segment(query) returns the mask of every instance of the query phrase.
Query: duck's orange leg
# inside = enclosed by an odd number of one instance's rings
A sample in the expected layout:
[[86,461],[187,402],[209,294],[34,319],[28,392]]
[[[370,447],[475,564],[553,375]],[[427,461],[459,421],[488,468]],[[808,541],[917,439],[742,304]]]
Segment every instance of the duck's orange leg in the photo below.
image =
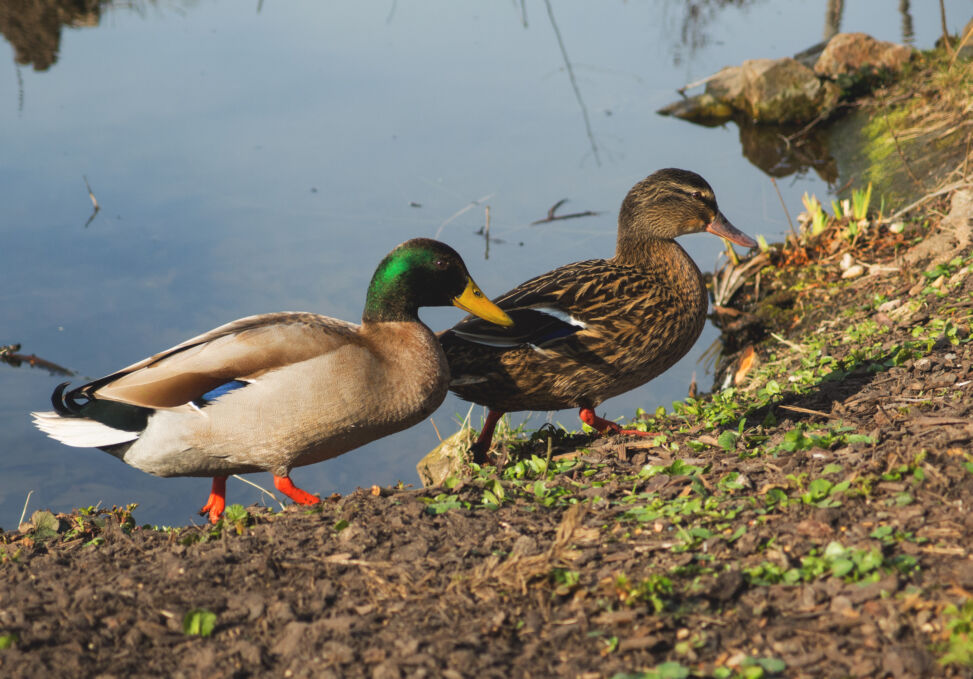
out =
[[643,431],[632,429],[623,429],[617,424],[613,422],[597,416],[592,408],[581,408],[579,412],[579,418],[587,425],[595,429],[601,434],[605,434],[610,431],[616,434],[644,436],[657,436],[657,433]]
[[213,477],[210,495],[206,504],[199,512],[200,516],[208,513],[210,522],[214,524],[218,522],[225,508],[225,492],[227,477],[223,476]]
[[496,425],[503,415],[503,411],[498,411],[490,409],[487,416],[480,434],[476,442],[471,446],[470,450],[473,454],[473,461],[481,465],[487,462],[487,454],[492,444],[492,440]]
[[304,505],[316,504],[320,502],[320,498],[305,491],[295,486],[288,476],[281,476],[273,475],[275,488],[290,498],[296,503]]

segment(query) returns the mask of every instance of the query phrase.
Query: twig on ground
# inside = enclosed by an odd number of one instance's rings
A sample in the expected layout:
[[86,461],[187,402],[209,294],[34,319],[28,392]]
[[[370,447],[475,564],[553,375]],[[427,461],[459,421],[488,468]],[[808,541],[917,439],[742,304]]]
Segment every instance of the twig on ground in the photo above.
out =
[[787,410],[800,413],[814,415],[830,419],[841,419],[841,417],[820,411],[796,406],[780,405],[777,407]]
[[955,182],[925,195],[917,200],[888,217],[887,221],[893,221],[914,209],[937,197],[951,192],[958,189],[964,188],[973,187],[973,182],[965,181]]
[[18,526],[23,524],[27,509],[30,497],[34,491],[30,490],[27,494],[20,519],[18,522]]
[[973,27],[972,25],[968,31],[965,34],[960,42],[957,46],[954,52],[948,68],[952,70],[953,64],[954,65],[957,58],[966,44],[973,36]]
[[272,498],[276,502],[278,503],[282,511],[285,509],[285,506],[275,495],[259,485],[239,475],[235,474],[231,477],[236,479],[257,489]]
[[801,353],[804,353],[804,348],[799,345],[784,338],[777,333],[771,332],[770,334],[773,338],[786,345],[792,349]]
[[784,210],[790,229],[792,235],[795,248],[799,246],[800,242],[796,231],[785,202],[782,196],[778,186],[774,178],[770,177],[771,181],[773,185]]

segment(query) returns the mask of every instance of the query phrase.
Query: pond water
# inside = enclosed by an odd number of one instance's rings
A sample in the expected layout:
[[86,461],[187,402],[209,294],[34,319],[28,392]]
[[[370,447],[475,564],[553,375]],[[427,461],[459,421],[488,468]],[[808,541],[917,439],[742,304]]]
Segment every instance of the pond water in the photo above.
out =
[[[231,319],[276,310],[307,310],[357,321],[372,270],[388,249],[412,236],[438,236],[459,250],[486,294],[497,295],[518,282],[569,261],[613,254],[617,208],[630,186],[659,167],[676,166],[698,171],[714,186],[722,211],[744,232],[779,240],[788,223],[769,177],[742,157],[736,125],[705,129],[654,112],[677,97],[676,88],[748,58],[787,56],[810,46],[835,30],[868,32],[879,38],[930,47],[941,32],[938,3],[862,0],[834,3],[794,0],[718,2],[671,0],[588,2],[359,2],[186,0],[66,3],[59,20],[38,0],[9,0],[0,17],[0,240],[0,340],[91,377],[98,377]],[[101,451],[63,447],[31,427],[28,411],[48,408],[50,391],[63,378],[38,369],[0,365],[0,527],[15,528],[30,490],[29,509],[139,503],[138,521],[181,525],[192,519],[208,493],[208,479],[158,479],[128,467]],[[322,496],[373,484],[418,483],[414,465],[438,440],[429,422],[331,461],[295,470],[295,483]],[[704,390],[712,384],[701,356],[717,335],[709,327],[687,358],[653,383],[603,404],[598,413],[615,418],[684,398],[693,373]],[[793,217],[805,190],[826,196],[830,187],[806,168],[777,181]],[[722,246],[718,239],[700,234],[682,241],[703,270],[713,269]],[[433,417],[441,433],[451,434],[470,406],[451,396]],[[599,216],[530,227],[563,197],[566,211],[599,211]],[[458,309],[423,310],[425,321],[437,331],[460,319]],[[261,493],[231,478],[227,502],[261,502]],[[967,0],[946,2],[950,31],[957,32],[969,17]],[[492,211],[489,259],[480,230],[487,204]],[[579,428],[575,411],[554,413],[552,421]],[[270,475],[249,476],[269,488]],[[101,208],[94,215],[88,187]]]

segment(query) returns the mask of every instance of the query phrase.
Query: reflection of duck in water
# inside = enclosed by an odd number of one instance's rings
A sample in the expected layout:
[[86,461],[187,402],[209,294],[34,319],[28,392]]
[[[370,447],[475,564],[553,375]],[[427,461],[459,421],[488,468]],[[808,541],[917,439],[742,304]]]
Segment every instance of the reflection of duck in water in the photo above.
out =
[[452,373],[450,389],[466,400],[486,406],[491,409],[482,433],[473,447],[475,460],[484,462],[498,418],[506,411],[578,409],[581,420],[601,432],[635,433],[595,415],[594,408],[603,401],[641,385],[665,371],[689,351],[703,329],[708,302],[705,285],[699,269],[674,238],[685,234],[708,231],[749,248],[757,243],[731,225],[719,211],[711,186],[694,172],[664,168],[632,187],[620,209],[616,254],[612,259],[576,262],[531,279],[493,301],[515,321],[512,327],[496,328],[471,316],[439,335]]
[[137,468],[159,476],[214,476],[210,498],[203,510],[215,524],[225,507],[225,481],[229,474],[272,471],[276,488],[299,504],[312,504],[319,499],[295,486],[289,478],[290,469],[328,459],[419,422],[440,405],[447,391],[448,367],[437,339],[417,317],[417,307],[454,305],[492,322],[510,325],[510,319],[485,298],[470,277],[460,256],[450,247],[429,239],[414,239],[396,247],[381,263],[371,279],[361,325],[309,313],[282,312],[248,317],[229,323],[124,369],[64,393],[67,382],[56,389],[52,399],[56,412],[33,413],[36,425],[52,437],[70,446],[101,448]]

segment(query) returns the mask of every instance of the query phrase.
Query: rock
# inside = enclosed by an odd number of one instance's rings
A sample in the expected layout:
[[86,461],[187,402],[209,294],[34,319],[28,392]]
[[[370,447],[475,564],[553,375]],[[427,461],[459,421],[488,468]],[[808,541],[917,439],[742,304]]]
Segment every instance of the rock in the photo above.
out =
[[734,112],[733,107],[715,98],[709,92],[691,97],[685,98],[668,105],[657,111],[659,114],[671,116],[706,126],[721,124],[730,118]]
[[829,81],[822,81],[810,69],[791,58],[746,60],[742,65],[743,97],[740,107],[758,123],[770,124],[807,122],[818,117],[827,117],[834,110],[839,98],[839,88]]
[[722,69],[707,80],[705,92],[717,100],[728,104],[736,108],[740,108],[744,98],[745,79],[742,66],[730,66]]
[[443,441],[417,464],[417,472],[424,487],[438,486],[451,476],[459,476],[464,468],[467,453],[474,440],[473,431],[467,427],[461,429],[453,435]]
[[843,75],[863,73],[867,75],[876,74],[883,70],[898,72],[912,57],[914,50],[906,46],[878,40],[864,33],[841,33],[834,36],[828,43],[814,66],[814,72],[819,76],[835,79]]
[[805,123],[820,116],[827,117],[837,104],[840,89],[829,81],[819,79],[810,68],[791,58],[749,60],[738,66],[726,67],[707,79],[705,93],[676,102],[660,110],[660,114],[671,115],[703,124],[723,122],[735,112],[741,112],[759,124]]

